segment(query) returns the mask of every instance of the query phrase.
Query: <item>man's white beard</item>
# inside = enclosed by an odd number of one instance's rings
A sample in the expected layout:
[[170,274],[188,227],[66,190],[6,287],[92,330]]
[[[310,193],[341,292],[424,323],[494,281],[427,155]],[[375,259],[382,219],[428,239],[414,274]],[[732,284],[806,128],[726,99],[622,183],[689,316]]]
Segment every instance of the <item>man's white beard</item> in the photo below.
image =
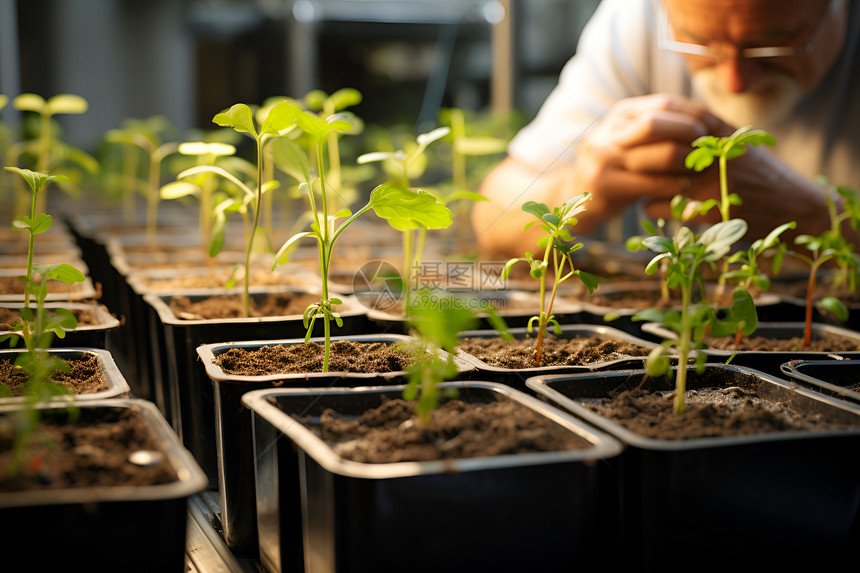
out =
[[737,127],[752,125],[761,128],[767,128],[780,122],[788,117],[804,94],[802,88],[794,78],[787,74],[774,70],[768,70],[743,92],[737,93],[726,92],[714,68],[705,68],[694,73],[692,79],[693,97],[707,107],[712,113],[728,123]]

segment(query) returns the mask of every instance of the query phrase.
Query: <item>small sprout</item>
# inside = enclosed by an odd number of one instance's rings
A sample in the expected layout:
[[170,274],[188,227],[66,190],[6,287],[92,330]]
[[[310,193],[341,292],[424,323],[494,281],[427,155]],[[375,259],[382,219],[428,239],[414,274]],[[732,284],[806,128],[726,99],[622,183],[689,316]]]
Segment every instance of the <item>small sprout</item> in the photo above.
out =
[[[545,330],[552,325],[556,334],[560,334],[561,329],[552,312],[559,285],[575,275],[591,293],[597,288],[599,279],[594,275],[575,268],[571,254],[582,248],[584,244],[575,242],[570,230],[578,222],[576,215],[585,210],[584,203],[591,198],[591,194],[587,192],[570,199],[561,205],[550,210],[545,204],[529,201],[522,205],[522,210],[535,216],[539,220],[526,224],[525,231],[536,225],[545,233],[539,240],[538,246],[544,249],[543,258],[535,259],[531,252],[526,252],[524,257],[514,258],[507,261],[500,278],[505,279],[509,276],[512,267],[518,262],[526,262],[530,267],[530,275],[539,281],[540,308],[539,314],[531,318],[528,323],[529,332],[537,327],[537,341],[534,361],[535,365],[540,365],[542,356],[542,344]],[[547,302],[547,274],[551,261],[553,272],[553,283],[549,300]],[[569,272],[564,268],[569,264]]]
[[[68,371],[68,365],[61,359],[46,352],[54,335],[62,339],[66,332],[77,328],[77,322],[73,314],[66,309],[57,309],[53,316],[49,316],[45,309],[49,281],[56,280],[69,284],[85,281],[85,275],[69,264],[40,265],[34,263],[35,236],[50,230],[53,218],[43,213],[36,213],[37,200],[48,182],[66,180],[64,175],[50,175],[16,167],[4,167],[8,171],[19,174],[29,185],[32,195],[30,214],[15,219],[12,224],[12,230],[25,232],[29,235],[27,273],[24,278],[25,286],[24,308],[20,311],[21,318],[8,333],[0,336],[0,341],[9,340],[13,346],[21,339],[25,343],[26,351],[18,354],[14,364],[28,374],[26,407],[19,420],[13,448],[13,458],[9,470],[11,475],[18,474],[25,460],[27,445],[30,437],[38,426],[40,419],[36,404],[54,396],[71,394],[69,390],[50,381],[50,376],[56,370]],[[36,299],[35,313],[30,305],[31,295]],[[35,281],[35,275],[40,275],[41,281]]]
[[[732,304],[723,317],[708,305],[692,305],[693,286],[701,283],[700,265],[705,264],[712,266],[728,254],[733,244],[744,236],[747,230],[746,221],[739,219],[732,219],[709,227],[698,237],[686,226],[681,226],[671,238],[659,234],[641,238],[641,245],[656,254],[646,266],[646,274],[652,274],[662,268],[664,279],[670,287],[679,289],[681,294],[681,309],[665,311],[655,309],[647,309],[636,314],[632,320],[657,322],[675,333],[675,338],[665,340],[650,353],[645,362],[648,375],[654,377],[668,373],[670,364],[667,354],[674,348],[678,355],[678,363],[674,409],[678,415],[685,411],[684,395],[686,390],[687,365],[691,352],[705,347],[702,339],[708,334],[716,337],[731,335],[741,330],[745,336],[754,332],[757,326],[756,308],[747,290],[739,288],[734,291]],[[696,364],[699,371],[704,367],[705,354],[696,355]]]

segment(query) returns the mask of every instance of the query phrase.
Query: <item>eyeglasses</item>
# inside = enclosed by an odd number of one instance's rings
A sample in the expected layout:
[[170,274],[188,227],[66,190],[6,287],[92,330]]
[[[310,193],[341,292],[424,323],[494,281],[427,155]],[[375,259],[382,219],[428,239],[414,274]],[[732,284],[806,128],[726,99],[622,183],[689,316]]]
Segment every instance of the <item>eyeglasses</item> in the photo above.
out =
[[[778,46],[741,48],[737,50],[737,57],[748,59],[810,55],[814,51],[823,29],[828,16],[835,7],[838,0],[830,0],[809,42],[803,46]],[[664,50],[712,58],[719,61],[727,59],[726,50],[717,49],[713,46],[675,40],[666,11],[660,1],[660,17],[658,27],[658,46]]]

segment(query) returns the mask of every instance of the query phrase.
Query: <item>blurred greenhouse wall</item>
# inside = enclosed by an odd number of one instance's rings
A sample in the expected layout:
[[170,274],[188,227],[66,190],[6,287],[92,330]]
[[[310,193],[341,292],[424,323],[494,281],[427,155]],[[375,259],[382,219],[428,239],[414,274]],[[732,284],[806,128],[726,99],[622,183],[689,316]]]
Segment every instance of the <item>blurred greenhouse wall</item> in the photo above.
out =
[[[300,97],[315,87],[331,92],[343,87],[357,87],[366,98],[355,110],[366,122],[419,124],[433,121],[440,106],[482,110],[500,101],[531,117],[553,86],[563,63],[573,54],[580,31],[600,0],[191,0],[0,0],[0,95],[34,92],[46,97],[64,92],[83,96],[91,106],[86,115],[58,117],[71,144],[91,149],[105,131],[119,126],[126,119],[164,115],[177,129],[210,128],[212,115],[237,102],[256,104],[273,95]],[[8,123],[16,117],[13,109],[5,109],[2,118]]]

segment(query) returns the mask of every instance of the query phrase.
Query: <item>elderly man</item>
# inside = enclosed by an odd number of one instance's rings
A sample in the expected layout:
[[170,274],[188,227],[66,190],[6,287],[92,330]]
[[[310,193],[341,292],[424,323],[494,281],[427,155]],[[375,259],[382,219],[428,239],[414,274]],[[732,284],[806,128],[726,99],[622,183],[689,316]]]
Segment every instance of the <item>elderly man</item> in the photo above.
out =
[[729,188],[743,200],[731,213],[748,221],[751,237],[761,236],[781,223],[797,220],[800,232],[817,235],[829,226],[825,194],[815,177],[824,174],[833,184],[860,187],[860,7],[852,0],[603,0],[582,34],[576,55],[565,65],[558,84],[535,117],[511,142],[507,157],[486,177],[481,190],[491,201],[476,203],[473,214],[474,229],[484,253],[504,256],[519,255],[537,239],[520,231],[533,217],[519,210],[526,200],[542,201],[551,207],[585,191],[593,194],[574,232],[583,237],[636,203],[652,216],[668,216],[668,203],[677,193],[697,199],[720,196],[716,166],[697,174],[683,165],[693,139],[704,134],[726,136],[744,124],[769,131],[778,140],[776,147],[750,147],[746,154],[729,162]]

